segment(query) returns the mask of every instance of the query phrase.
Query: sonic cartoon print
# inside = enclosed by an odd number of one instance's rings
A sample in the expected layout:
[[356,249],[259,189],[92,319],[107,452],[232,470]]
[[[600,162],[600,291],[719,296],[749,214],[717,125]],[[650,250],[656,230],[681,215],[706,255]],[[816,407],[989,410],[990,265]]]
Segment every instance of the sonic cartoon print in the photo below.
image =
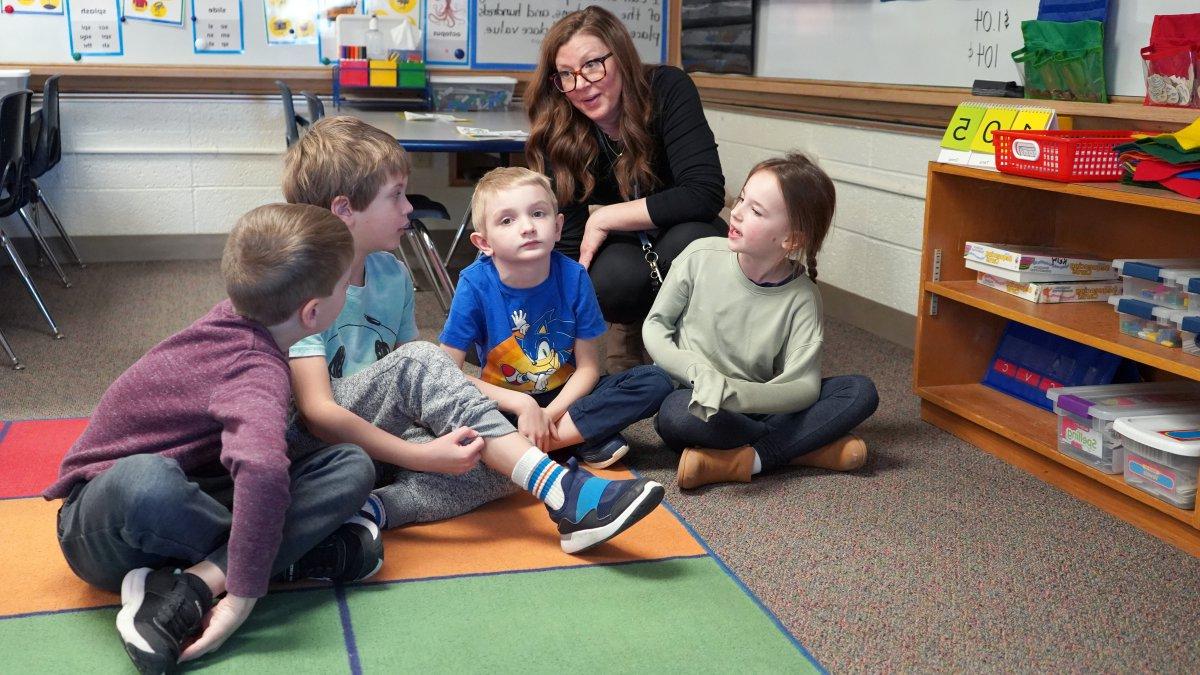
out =
[[482,378],[486,382],[532,394],[537,394],[553,390],[565,383],[575,369],[572,361],[575,337],[574,322],[555,318],[555,310],[548,310],[532,324],[528,323],[526,311],[516,310],[511,314],[512,334],[489,352]]

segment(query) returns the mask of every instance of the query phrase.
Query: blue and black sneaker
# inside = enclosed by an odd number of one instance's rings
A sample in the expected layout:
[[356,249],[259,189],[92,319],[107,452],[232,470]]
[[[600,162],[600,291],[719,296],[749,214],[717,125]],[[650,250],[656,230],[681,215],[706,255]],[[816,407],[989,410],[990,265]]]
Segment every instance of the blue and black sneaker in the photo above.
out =
[[607,439],[595,444],[585,444],[573,449],[572,454],[582,460],[589,468],[598,469],[606,468],[623,458],[630,449],[628,443],[619,433]]
[[568,553],[578,553],[609,540],[636,523],[656,508],[664,496],[664,489],[661,484],[644,478],[625,480],[611,480],[597,477],[579,467],[577,458],[570,458],[567,465],[568,473],[561,479],[565,502],[560,509],[548,509],[551,517],[558,525],[561,548]]

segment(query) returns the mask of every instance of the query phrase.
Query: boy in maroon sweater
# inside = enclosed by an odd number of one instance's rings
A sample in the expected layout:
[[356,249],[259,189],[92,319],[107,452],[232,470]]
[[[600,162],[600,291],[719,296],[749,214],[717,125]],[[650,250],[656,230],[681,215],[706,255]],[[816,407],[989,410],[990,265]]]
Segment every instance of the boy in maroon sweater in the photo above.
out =
[[[353,580],[374,574],[383,560],[377,529],[365,520],[352,518],[372,487],[374,468],[364,453],[354,445],[331,446],[303,457],[289,458],[285,438],[291,394],[287,353],[293,342],[329,327],[344,304],[354,242],[346,226],[326,209],[303,205],[275,204],[256,208],[241,218],[228,239],[221,265],[229,297],[192,325],[153,348],[112,384],[100,401],[88,427],[63,460],[58,480],[43,493],[46,499],[64,498],[58,519],[59,543],[72,570],[85,581],[123,595],[116,624],[130,656],[142,672],[159,672],[218,648],[243,622],[273,577]],[[214,597],[221,595],[199,637],[184,649],[184,641],[199,632]]]

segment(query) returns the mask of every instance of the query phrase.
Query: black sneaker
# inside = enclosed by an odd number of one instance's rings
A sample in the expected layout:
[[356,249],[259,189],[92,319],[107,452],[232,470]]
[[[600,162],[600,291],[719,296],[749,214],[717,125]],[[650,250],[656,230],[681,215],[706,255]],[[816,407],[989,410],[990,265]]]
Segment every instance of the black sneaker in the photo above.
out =
[[128,572],[122,581],[121,594],[122,607],[117,616],[116,625],[128,654],[140,673],[164,673],[176,665],[184,641],[200,632],[201,620],[212,604],[212,594],[206,584],[196,575],[169,568],[160,569],[140,568]]
[[571,457],[568,462],[568,473],[562,480],[564,503],[561,508],[554,510],[548,509],[551,517],[558,525],[562,550],[567,553],[577,553],[611,539],[642,519],[656,508],[664,496],[664,489],[661,484],[644,478],[625,480],[612,480],[596,477],[578,466],[577,458]]
[[615,463],[624,457],[630,449],[628,443],[620,433],[598,443],[581,445],[573,450],[572,454],[582,460],[590,469],[603,469]]
[[360,516],[353,516],[285,571],[282,576],[283,581],[295,581],[305,579],[314,579],[337,582],[349,582],[367,579],[377,573],[382,566],[384,553],[379,528],[374,522]]

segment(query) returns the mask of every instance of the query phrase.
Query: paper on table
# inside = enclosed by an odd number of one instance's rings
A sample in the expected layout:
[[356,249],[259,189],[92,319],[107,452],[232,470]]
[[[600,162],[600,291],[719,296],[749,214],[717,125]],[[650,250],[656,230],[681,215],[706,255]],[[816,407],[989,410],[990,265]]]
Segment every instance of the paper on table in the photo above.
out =
[[429,121],[450,123],[471,121],[468,118],[461,118],[450,114],[438,113],[428,113],[405,111],[403,114],[405,121]]
[[521,130],[492,130],[484,128],[473,127],[457,126],[459,133],[474,138],[527,138],[529,134],[525,131]]

